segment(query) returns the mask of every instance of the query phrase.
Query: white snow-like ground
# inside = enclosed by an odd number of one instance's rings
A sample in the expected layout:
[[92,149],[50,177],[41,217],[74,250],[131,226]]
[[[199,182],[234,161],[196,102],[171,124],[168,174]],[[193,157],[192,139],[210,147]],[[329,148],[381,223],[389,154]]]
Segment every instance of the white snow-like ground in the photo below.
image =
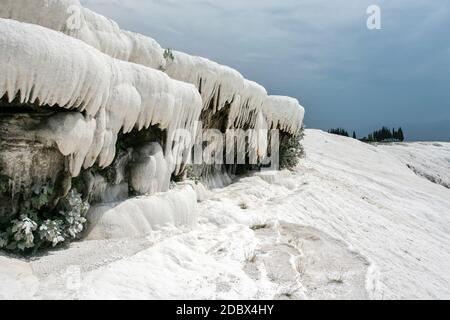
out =
[[416,142],[414,143],[388,144],[381,144],[380,147],[394,154],[412,170],[418,174],[428,179],[433,182],[440,184],[450,189],[450,142]]
[[208,199],[198,205],[200,219],[194,229],[167,227],[144,238],[88,241],[72,244],[70,249],[55,251],[32,261],[24,261],[0,255],[0,298],[131,299],[165,299],[169,298],[202,299],[305,299],[367,299],[437,299],[450,299],[450,190],[417,174],[407,166],[419,168],[429,176],[448,176],[448,160],[449,144],[400,144],[388,146],[375,146],[313,130],[307,130],[305,140],[306,156],[295,172],[266,172],[247,177],[225,188],[212,191]]

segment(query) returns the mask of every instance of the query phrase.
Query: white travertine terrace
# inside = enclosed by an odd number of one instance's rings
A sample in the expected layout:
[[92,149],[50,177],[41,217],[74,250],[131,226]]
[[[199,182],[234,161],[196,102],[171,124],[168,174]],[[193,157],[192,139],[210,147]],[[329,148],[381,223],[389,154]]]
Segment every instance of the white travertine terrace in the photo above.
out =
[[[166,132],[165,149],[149,142],[127,149],[132,159],[129,164],[127,181],[106,189],[108,184],[94,175],[89,185],[100,188],[101,200],[113,204],[100,206],[91,211],[91,238],[112,238],[145,235],[155,227],[166,223],[192,225],[196,222],[196,202],[201,199],[197,185],[187,186],[169,192],[171,177],[182,173],[189,154],[179,153],[180,149],[190,150],[195,142],[178,135],[177,129],[187,130],[193,137],[198,131],[197,121],[204,120],[207,128],[220,122],[220,126],[232,129],[257,129],[249,135],[249,154],[261,160],[267,156],[269,129],[279,129],[290,135],[298,133],[303,122],[304,110],[296,99],[269,95],[264,87],[243,77],[238,71],[210,60],[173,51],[174,59],[165,59],[163,48],[151,38],[123,30],[113,21],[82,7],[78,0],[0,0],[0,97],[12,102],[59,110],[44,119],[39,128],[29,128],[36,139],[58,149],[62,155],[68,157],[70,173],[74,177],[78,176],[83,168],[90,168],[96,163],[101,167],[107,167],[115,161],[118,134],[156,128]],[[220,185],[221,181],[232,182],[225,171],[213,171],[202,178],[213,181],[212,185]],[[139,194],[154,195],[125,201],[116,206],[122,193],[128,196],[129,186]],[[245,151],[245,140],[241,140],[236,150]]]
[[[270,97],[263,87],[251,81],[247,80],[236,70],[216,63],[204,58],[192,56],[179,52],[174,52],[174,61],[164,59],[164,51],[156,41],[145,36],[121,30],[116,23],[83,7],[78,0],[3,0],[0,9],[0,17],[36,24],[62,32],[68,35],[79,39],[112,57],[150,67],[164,70],[171,78],[190,83],[196,86],[201,93],[203,104],[203,109],[213,113],[221,110],[226,106],[230,106],[230,113],[227,125],[231,128],[238,128],[245,126],[253,127],[258,113],[262,112],[267,121],[273,127],[276,123],[278,128],[292,134],[297,133],[303,121],[304,110],[294,98]],[[69,28],[67,22],[73,22],[74,17],[81,21],[80,28]]]
[[[0,18],[0,97],[6,94],[10,102],[18,96],[21,103],[36,103],[42,106],[56,106],[70,110],[76,110],[80,113],[62,113],[50,118],[37,134],[56,144],[63,155],[71,157],[70,172],[77,177],[84,163],[85,168],[92,166],[97,161],[101,167],[109,166],[115,157],[117,136],[121,130],[126,133],[134,129],[140,130],[156,125],[162,130],[167,130],[169,138],[176,129],[186,129],[193,132],[195,123],[199,118],[202,106],[200,96],[195,87],[190,84],[170,79],[165,73],[140,65],[114,59],[81,41],[43,27]],[[171,149],[164,159],[173,167],[170,173],[175,170]]]
[[[78,0],[1,0],[0,7],[0,17],[38,25],[64,33],[72,37],[77,38],[110,56],[118,59],[132,62],[154,68],[164,67],[165,63],[163,56],[163,50],[159,44],[154,40],[148,37],[130,32],[120,30],[119,26],[113,21],[88,9],[83,7]],[[73,27],[67,25],[73,23]]]
[[299,119],[303,119],[305,114],[305,110],[298,107],[298,101],[293,98],[282,96],[270,96],[265,99],[263,106],[263,112],[266,117],[269,125],[269,129],[277,129],[287,132],[297,132],[301,129],[302,121],[292,121],[292,119],[298,120]]
[[89,218],[92,228],[88,231],[87,240],[117,239],[131,237],[135,237],[139,235],[147,235],[161,227],[168,224],[176,226],[193,227],[196,225],[198,217],[197,206],[197,201],[201,196],[196,185],[181,185],[167,192],[157,194],[151,197],[141,197],[132,199],[119,203],[108,203],[95,206],[90,213]]

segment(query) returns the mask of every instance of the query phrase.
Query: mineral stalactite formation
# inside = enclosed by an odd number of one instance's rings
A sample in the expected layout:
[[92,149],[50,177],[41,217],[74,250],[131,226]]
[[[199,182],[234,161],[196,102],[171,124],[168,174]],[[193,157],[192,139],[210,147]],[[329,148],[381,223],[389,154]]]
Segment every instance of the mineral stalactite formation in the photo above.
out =
[[[18,202],[31,197],[33,186],[47,183],[55,191],[46,204],[46,209],[53,209],[74,187],[91,203],[122,201],[136,195],[151,195],[170,190],[170,181],[183,179],[186,174],[188,161],[198,133],[198,122],[202,123],[203,129],[215,129],[225,134],[228,129],[265,129],[265,138],[255,134],[244,147],[261,161],[270,145],[269,129],[279,129],[284,136],[296,136],[302,127],[304,110],[296,99],[278,96],[270,96],[262,86],[245,78],[237,71],[204,58],[189,55],[181,52],[165,50],[152,38],[119,29],[116,23],[81,6],[78,0],[3,0],[0,4],[0,175],[0,224],[19,214]],[[225,165],[217,167],[203,166],[200,170],[200,179],[215,186],[216,176],[225,174],[231,168]],[[190,138],[177,134],[180,129],[187,133]],[[226,177],[218,177],[224,181],[228,181]]]

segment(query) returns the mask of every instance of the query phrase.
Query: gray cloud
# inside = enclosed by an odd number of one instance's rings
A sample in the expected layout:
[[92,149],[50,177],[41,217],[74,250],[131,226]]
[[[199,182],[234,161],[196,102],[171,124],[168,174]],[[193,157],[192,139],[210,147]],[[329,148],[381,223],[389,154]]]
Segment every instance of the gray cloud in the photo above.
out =
[[[273,94],[284,94],[297,97],[306,108],[308,126],[325,129],[339,126],[365,133],[382,125],[411,127],[410,136],[417,138],[450,140],[450,101],[448,92],[450,85],[450,19],[450,3],[445,0],[350,0],[342,1],[306,0],[229,0],[225,1],[209,0],[128,0],[118,1],[84,0],[86,6],[116,20],[124,28],[151,36],[164,46],[209,58],[236,68],[248,78],[261,83]],[[366,8],[376,2],[382,9],[383,30],[369,31],[366,27]],[[448,118],[449,131],[421,130],[428,134],[422,137],[418,136],[417,124],[423,121],[429,127]]]

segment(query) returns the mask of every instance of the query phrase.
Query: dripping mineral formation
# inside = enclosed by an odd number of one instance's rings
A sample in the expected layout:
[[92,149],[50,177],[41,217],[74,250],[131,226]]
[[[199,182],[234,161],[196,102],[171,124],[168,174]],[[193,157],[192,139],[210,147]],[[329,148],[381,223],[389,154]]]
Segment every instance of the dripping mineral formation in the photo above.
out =
[[[304,110],[294,98],[268,95],[264,87],[246,79],[237,71],[204,58],[191,56],[181,52],[168,53],[156,41],[145,36],[121,30],[116,23],[83,7],[77,0],[3,0],[0,6],[0,225],[0,243],[7,247],[8,237],[20,237],[24,249],[34,248],[34,242],[39,235],[59,234],[59,239],[67,238],[57,226],[62,220],[55,218],[52,213],[65,212],[61,207],[74,206],[74,190],[92,207],[86,218],[91,222],[85,236],[89,238],[112,238],[144,234],[165,223],[192,226],[196,223],[196,204],[204,192],[202,183],[182,182],[190,169],[188,165],[201,122],[203,129],[215,129],[224,135],[229,128],[265,132],[264,138],[259,134],[243,145],[246,155],[255,154],[259,164],[267,154],[271,144],[269,130],[276,129],[280,131],[282,142],[298,134],[302,126]],[[223,164],[211,166],[203,164],[197,168],[196,178],[211,187],[231,182],[231,175],[254,167]],[[67,23],[73,19],[80,20],[76,28]],[[177,135],[180,130],[189,135]],[[43,220],[41,227],[37,220]]]

